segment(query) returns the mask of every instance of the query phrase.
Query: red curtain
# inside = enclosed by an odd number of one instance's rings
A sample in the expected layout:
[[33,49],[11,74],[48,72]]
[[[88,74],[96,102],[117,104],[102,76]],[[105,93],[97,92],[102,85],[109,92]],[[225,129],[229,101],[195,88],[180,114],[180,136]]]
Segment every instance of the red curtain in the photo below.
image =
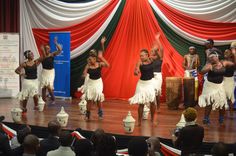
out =
[[[106,59],[110,62],[111,66],[110,68],[103,69],[104,93],[107,98],[112,98],[127,99],[134,95],[136,84],[139,78],[139,77],[133,75],[136,62],[140,59],[139,58],[140,50],[144,48],[150,50],[156,35],[159,31],[161,34],[161,42],[163,46],[164,50],[164,58],[163,62],[162,71],[164,77],[169,76],[183,76],[183,70],[181,65],[183,60],[182,56],[173,48],[166,38],[164,34],[158,24],[150,6],[147,0],[127,0],[115,32],[110,42],[104,55]],[[165,91],[163,91],[163,95],[165,95]],[[165,81],[162,83],[165,84]]]
[[63,28],[49,29],[33,29],[33,32],[34,36],[38,49],[40,49],[40,45],[43,44],[48,43],[49,41],[49,34],[47,33],[54,31],[70,31],[71,33],[71,50],[75,49],[86,41],[98,30],[108,17],[117,4],[118,2],[118,0],[112,0],[111,2],[98,13],[89,19],[81,23],[71,26]]
[[0,15],[1,13],[0,20],[0,32],[19,32],[19,0],[0,0]]
[[236,36],[236,23],[229,23],[211,22],[197,19],[183,13],[169,6],[165,3],[164,2],[159,0],[154,1],[158,7],[169,20],[175,25],[179,28],[188,33],[194,36],[195,36],[206,39],[211,38],[215,40],[235,40]]

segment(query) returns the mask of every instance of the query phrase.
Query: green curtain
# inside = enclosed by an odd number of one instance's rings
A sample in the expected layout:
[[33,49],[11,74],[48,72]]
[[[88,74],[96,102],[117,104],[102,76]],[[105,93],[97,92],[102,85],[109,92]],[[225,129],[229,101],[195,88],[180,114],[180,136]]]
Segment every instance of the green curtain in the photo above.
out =
[[78,57],[71,60],[71,95],[73,96],[78,87],[82,85],[84,82],[84,81],[81,77],[82,74],[85,67],[87,63],[87,59],[89,54],[89,51],[92,49],[97,49],[97,50],[101,49],[100,42],[102,36],[106,36],[107,40],[105,43],[105,48],[106,48],[110,41],[112,37],[118,23],[124,7],[126,2],[126,0],[122,0],[120,5],[114,16],[109,24],[97,41],[90,47],[90,49]]

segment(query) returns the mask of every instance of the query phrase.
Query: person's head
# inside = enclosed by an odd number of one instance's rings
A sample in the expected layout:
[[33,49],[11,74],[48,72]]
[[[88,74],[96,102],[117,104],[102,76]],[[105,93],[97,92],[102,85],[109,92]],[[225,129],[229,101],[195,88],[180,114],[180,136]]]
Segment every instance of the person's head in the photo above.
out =
[[117,144],[116,146],[116,141],[114,137],[110,135],[106,134],[103,134],[101,138],[99,144],[97,144],[97,146],[96,150],[97,156],[115,156],[116,154],[117,149],[116,148]]
[[47,44],[44,46],[46,55],[48,55],[50,53],[50,49],[51,50],[49,45]]
[[196,48],[194,46],[190,46],[189,48],[189,52],[191,55],[196,54]]
[[100,141],[102,136],[106,134],[105,133],[103,129],[96,129],[92,135],[90,139],[90,141],[93,143],[95,150]]
[[236,53],[236,41],[234,41],[233,43],[232,41],[230,48],[232,52],[232,53]]
[[148,152],[148,145],[145,139],[141,137],[135,137],[131,139],[128,145],[128,151],[129,155],[134,156],[146,156]]
[[217,143],[213,146],[211,150],[211,154],[214,156],[228,156],[229,153],[227,147],[224,143],[220,142],[218,143]]
[[93,149],[93,145],[91,141],[87,139],[80,139],[76,141],[74,146],[74,150],[76,154],[76,156],[91,156],[92,151]]
[[142,62],[144,62],[148,60],[149,56],[148,50],[146,49],[142,49],[140,52],[140,58]]
[[213,64],[214,64],[219,62],[219,56],[217,52],[216,51],[212,51],[212,53],[211,51],[208,57],[210,63]]
[[160,59],[160,57],[158,53],[158,48],[153,48],[152,50],[151,48],[150,56],[151,58],[156,59]]
[[224,52],[224,58],[227,59],[232,58],[233,55],[231,50],[230,49],[226,49]]
[[32,51],[30,50],[26,50],[24,53],[24,57],[29,60],[33,60],[34,59],[34,55]]
[[24,153],[31,154],[36,154],[36,153],[39,148],[40,144],[39,145],[39,140],[37,136],[30,134],[26,136],[23,143],[24,151]]
[[214,40],[212,39],[207,39],[207,41],[205,41],[205,45],[207,49],[209,49],[213,47],[214,45]]
[[2,123],[1,125],[2,121],[6,118],[4,116],[0,116],[0,129],[2,129]]
[[156,137],[151,137],[146,140],[146,141],[148,145],[148,148],[149,156],[155,156],[155,152],[160,152],[161,145],[159,139]]
[[89,54],[88,61],[90,64],[95,64],[97,61],[97,53],[95,49],[91,49],[93,50],[90,50]]
[[197,113],[196,109],[195,109],[191,107],[187,108],[183,113],[184,117],[186,122],[191,122],[196,120],[197,118]]
[[61,127],[60,123],[56,120],[52,120],[54,121],[50,121],[48,124],[48,130],[49,134],[55,136],[59,136],[59,135],[61,131]]
[[24,140],[27,135],[31,134],[31,128],[27,125],[23,125],[21,126],[20,126],[17,132],[17,139],[20,144],[23,144]]
[[66,146],[64,147],[68,146],[71,146],[71,144],[73,140],[73,138],[70,132],[68,131],[62,131],[60,134],[59,139],[59,143],[60,141],[61,146]]

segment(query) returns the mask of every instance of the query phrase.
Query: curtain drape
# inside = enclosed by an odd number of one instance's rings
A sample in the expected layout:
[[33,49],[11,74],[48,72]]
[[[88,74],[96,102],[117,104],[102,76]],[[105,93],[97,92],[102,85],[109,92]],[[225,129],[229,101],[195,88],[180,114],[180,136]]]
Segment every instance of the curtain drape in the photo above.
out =
[[230,44],[235,38],[236,32],[234,31],[236,28],[236,24],[234,23],[221,23],[205,21],[194,18],[193,18],[178,11],[170,7],[161,1],[153,0],[149,0],[150,3],[152,7],[155,11],[162,19],[165,22],[179,35],[192,42],[203,45],[204,41],[208,38],[212,38],[215,40],[215,44],[217,45],[221,45]]
[[0,28],[0,32],[19,32],[19,0],[1,0],[0,3],[0,15],[1,13],[0,20],[0,24],[1,22]]
[[210,21],[221,22],[225,23],[226,22],[236,22],[236,1],[234,0],[210,0],[206,1],[192,0],[191,1],[187,0],[165,0],[163,2],[172,7],[182,12],[198,19]]

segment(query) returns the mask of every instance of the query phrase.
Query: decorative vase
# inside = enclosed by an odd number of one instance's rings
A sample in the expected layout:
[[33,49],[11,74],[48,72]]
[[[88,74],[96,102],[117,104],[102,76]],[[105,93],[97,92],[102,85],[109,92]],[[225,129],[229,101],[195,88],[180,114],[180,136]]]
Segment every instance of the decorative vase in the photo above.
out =
[[14,122],[21,122],[22,118],[22,109],[18,108],[12,108],[11,111],[11,115]]
[[60,124],[62,127],[66,127],[66,126],[68,122],[69,115],[65,112],[64,107],[61,107],[61,111],[57,114],[57,120]]
[[124,129],[126,133],[132,133],[134,129],[135,124],[135,120],[132,116],[130,111],[128,111],[128,114],[124,120],[123,118]]
[[143,119],[146,120],[148,119],[148,115],[149,115],[150,110],[145,104],[143,111]]
[[38,102],[38,105],[39,111],[43,111],[44,109],[45,103],[40,95]]
[[85,100],[81,100],[78,105],[79,105],[79,107],[81,114],[85,114],[87,109],[86,107],[87,105],[87,101]]

